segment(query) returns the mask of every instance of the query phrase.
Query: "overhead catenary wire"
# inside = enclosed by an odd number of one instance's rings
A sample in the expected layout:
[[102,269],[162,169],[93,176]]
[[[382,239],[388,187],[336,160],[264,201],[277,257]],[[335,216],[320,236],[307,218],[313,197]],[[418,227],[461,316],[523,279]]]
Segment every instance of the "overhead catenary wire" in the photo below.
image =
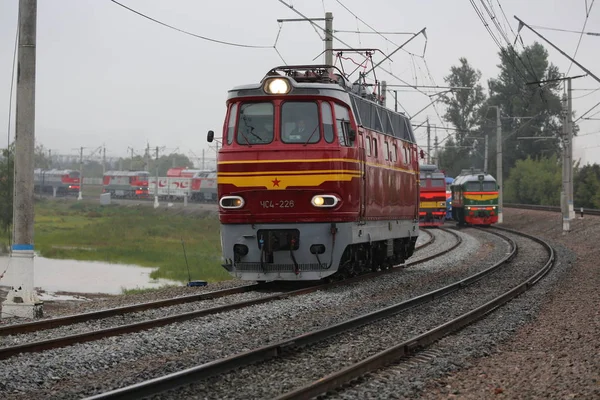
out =
[[[277,0],[284,5],[310,23],[313,27],[318,28],[324,31],[320,26],[312,21],[298,10],[298,9],[283,0]],[[396,75],[381,66],[377,67],[391,76],[403,83],[409,85],[419,92],[423,94],[428,96],[428,94],[422,91]],[[343,40],[336,36],[332,34],[332,37],[337,40],[341,43],[349,48],[352,48],[352,46]]]
[[[339,0],[335,0],[336,2],[359,21],[363,23],[366,26],[373,31],[373,33],[378,35],[388,42],[396,46],[397,47],[399,47],[399,45],[391,40],[384,36],[384,34],[378,31],[374,28],[352,11]],[[412,55],[419,56],[404,49],[401,49],[405,52]]]
[[600,32],[589,32],[572,30],[542,26],[535,25],[531,25],[532,29],[533,28],[544,30],[549,30],[562,32],[580,34],[585,35],[596,36],[600,36]]
[[[574,59],[575,59],[579,49],[582,40],[583,34],[589,18],[589,15],[594,4],[595,0],[592,0],[589,8],[590,9],[586,8],[586,16],[584,22],[575,51],[572,57]],[[573,64],[573,62],[571,62],[566,74],[568,75]],[[586,5],[587,7],[587,3],[586,1]]]
[[181,29],[158,20],[142,13],[119,2],[115,0],[109,0],[113,3],[130,11],[131,12],[151,21],[179,32],[194,37],[207,41],[225,45],[230,46],[245,48],[262,49],[268,49],[273,48],[273,46],[263,45],[251,45],[232,42],[216,39],[200,35]]

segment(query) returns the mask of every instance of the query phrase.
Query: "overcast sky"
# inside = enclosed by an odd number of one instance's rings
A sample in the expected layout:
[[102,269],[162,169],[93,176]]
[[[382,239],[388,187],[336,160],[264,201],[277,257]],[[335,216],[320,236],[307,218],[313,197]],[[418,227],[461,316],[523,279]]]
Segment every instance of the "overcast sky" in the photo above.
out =
[[[143,18],[107,0],[38,0],[37,42],[36,141],[57,154],[75,154],[82,145],[86,154],[105,144],[108,156],[124,156],[129,146],[141,154],[146,144],[164,147],[166,154],[175,151],[191,156],[212,153],[206,142],[206,132],[211,129],[220,134],[223,123],[227,90],[237,85],[259,82],[270,68],[284,64],[274,48],[260,49],[233,47],[206,41],[180,33]],[[427,27],[426,52],[422,59],[425,39],[419,36],[405,48],[417,57],[400,50],[383,67],[402,80],[419,85],[444,84],[443,78],[462,56],[483,73],[483,85],[487,90],[487,79],[498,75],[498,49],[468,0],[302,0],[284,0],[307,17],[323,17],[326,10],[334,13],[334,30],[357,30],[362,33],[335,33],[338,38],[355,47],[374,47],[388,54],[396,47],[377,35],[365,34],[372,31],[339,4],[343,5],[378,31],[415,32]],[[299,18],[296,14],[278,0],[234,0],[214,2],[187,0],[121,0],[123,4],[156,19],[202,36],[249,45],[273,46],[280,29],[277,18]],[[581,31],[591,0],[482,0],[491,6],[511,41],[518,25],[515,15],[532,25]],[[18,0],[0,0],[0,147],[5,147],[12,65],[17,20]],[[282,24],[276,47],[287,64],[308,64],[324,49],[323,43],[309,23]],[[575,142],[575,157],[587,162],[600,162],[600,112],[596,120],[580,121],[581,135]],[[582,90],[600,88],[600,83],[589,77],[574,80],[573,108],[579,116],[600,101],[600,91]],[[600,77],[600,36],[584,35],[575,59]],[[580,38],[578,34],[546,30],[537,30],[572,56]],[[402,106],[411,116],[431,102],[427,96],[413,91],[403,91],[398,94]],[[443,106],[438,103],[437,110],[431,106],[412,120],[420,123],[428,116],[433,124],[442,125]],[[600,32],[600,3],[591,8],[585,31]],[[571,62],[555,50],[549,49],[551,61],[565,73]],[[521,31],[525,44],[532,44],[537,37],[525,28]],[[377,77],[393,84],[401,81],[379,70]],[[410,36],[386,35],[393,42],[400,44]],[[417,131],[420,144],[425,145],[425,130]],[[575,64],[568,75],[573,76],[583,73]],[[441,141],[448,131],[438,131]],[[347,47],[336,40],[333,47]],[[482,1],[474,1],[482,11]],[[499,37],[498,30],[492,26],[493,32]]]

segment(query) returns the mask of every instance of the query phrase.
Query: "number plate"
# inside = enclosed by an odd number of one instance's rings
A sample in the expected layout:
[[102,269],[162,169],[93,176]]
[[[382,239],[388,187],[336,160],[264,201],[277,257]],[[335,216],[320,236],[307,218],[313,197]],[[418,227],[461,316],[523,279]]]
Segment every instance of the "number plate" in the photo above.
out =
[[266,209],[285,209],[294,208],[295,206],[295,201],[293,200],[263,200],[258,202],[261,208]]

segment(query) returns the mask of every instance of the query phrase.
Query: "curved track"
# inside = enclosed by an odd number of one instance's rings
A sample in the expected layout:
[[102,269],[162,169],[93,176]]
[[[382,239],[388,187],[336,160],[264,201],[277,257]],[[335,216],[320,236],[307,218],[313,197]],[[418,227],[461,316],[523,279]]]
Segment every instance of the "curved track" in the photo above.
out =
[[[434,254],[395,268],[362,275],[336,282],[306,286],[303,282],[299,284],[305,287],[295,290],[289,290],[282,293],[269,294],[261,297],[208,308],[130,323],[102,329],[91,330],[65,336],[58,336],[43,340],[30,341],[16,345],[0,348],[0,360],[8,358],[18,354],[36,352],[63,347],[79,343],[94,341],[123,334],[137,332],[191,319],[216,314],[302,295],[343,285],[347,285],[382,275],[401,271],[403,267],[419,264],[440,256],[457,247],[461,242],[459,236],[449,231],[457,239],[452,246]],[[269,282],[261,284],[249,285],[207,293],[157,301],[88,313],[21,324],[9,325],[0,328],[0,335],[12,335],[35,332],[64,326],[159,308],[199,301],[214,299],[235,294],[270,290],[274,291],[291,285],[285,282]],[[429,240],[417,249],[423,248],[434,241],[435,235],[428,232]]]
[[429,302],[468,286],[501,267],[516,254],[516,246],[513,241],[505,237],[504,239],[511,244],[512,251],[501,260],[485,270],[472,275],[467,278],[423,295],[390,306],[325,328],[300,335],[284,341],[207,363],[173,374],[95,396],[89,398],[94,399],[115,399],[156,395],[164,391],[176,388],[237,368],[249,365],[257,362],[274,358],[278,359],[303,347],[316,344],[341,333],[387,318],[401,312]]

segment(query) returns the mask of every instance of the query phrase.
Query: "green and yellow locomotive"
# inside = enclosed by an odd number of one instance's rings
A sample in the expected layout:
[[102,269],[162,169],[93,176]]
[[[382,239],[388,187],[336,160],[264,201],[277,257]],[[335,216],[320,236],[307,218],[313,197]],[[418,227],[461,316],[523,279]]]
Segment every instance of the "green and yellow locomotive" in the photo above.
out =
[[469,169],[471,170],[463,170],[459,176],[457,176],[451,186],[452,196],[453,218],[460,225],[490,225],[498,221],[498,187],[494,177],[479,170]]

